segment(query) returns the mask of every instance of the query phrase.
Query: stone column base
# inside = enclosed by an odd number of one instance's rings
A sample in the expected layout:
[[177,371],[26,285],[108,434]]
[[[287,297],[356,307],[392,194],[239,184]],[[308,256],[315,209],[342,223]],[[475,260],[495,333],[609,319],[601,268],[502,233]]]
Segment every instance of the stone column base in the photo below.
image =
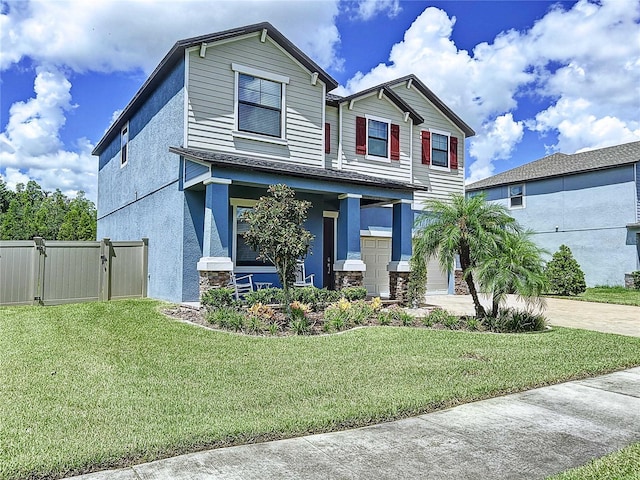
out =
[[335,286],[336,290],[340,290],[344,288],[353,287],[363,287],[363,271],[334,271],[335,279]]
[[463,278],[463,273],[461,269],[456,269],[454,273],[454,295],[468,295],[469,291],[468,286],[466,282]]
[[408,303],[408,285],[410,272],[404,271],[389,271],[390,299],[398,301],[402,306]]
[[218,288],[225,287],[229,284],[231,277],[231,272],[227,271],[199,271],[199,294],[201,299],[204,293],[213,288]]

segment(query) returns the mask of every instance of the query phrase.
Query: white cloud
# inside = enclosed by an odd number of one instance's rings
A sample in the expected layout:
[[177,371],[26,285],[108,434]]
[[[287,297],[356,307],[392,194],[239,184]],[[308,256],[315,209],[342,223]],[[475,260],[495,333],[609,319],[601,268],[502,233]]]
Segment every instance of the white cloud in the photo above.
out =
[[0,42],[3,46],[0,55],[0,69],[8,68],[27,56],[39,64],[53,64],[70,68],[77,72],[93,71],[108,72],[142,69],[149,74],[176,40],[209,33],[267,20],[325,68],[340,65],[340,59],[335,55],[340,36],[333,21],[338,12],[338,0],[322,1],[273,2],[256,0],[238,2],[224,1],[212,3],[199,0],[163,1],[128,0],[117,1],[101,0],[32,0],[7,2],[7,7],[0,17]]
[[358,4],[356,14],[356,18],[364,21],[368,21],[380,13],[386,12],[388,17],[392,18],[400,14],[401,8],[399,0],[361,0]]
[[469,154],[476,159],[469,167],[469,176],[468,181],[473,182],[491,176],[494,172],[494,161],[500,159],[508,159],[512,152],[516,144],[520,142],[524,133],[524,126],[522,121],[515,122],[511,113],[507,113],[498,117],[494,120],[483,125],[482,130],[477,136],[472,139],[470,143]]
[[[426,9],[407,30],[402,41],[393,46],[387,63],[380,64],[365,73],[358,72],[347,84],[342,93],[360,90],[413,72],[449,106],[477,131],[477,137],[471,141],[469,171],[474,181],[494,173],[496,161],[507,158],[523,137],[523,125],[553,141],[550,149],[572,153],[577,150],[621,143],[640,139],[640,27],[640,3],[634,0],[603,0],[599,3],[581,0],[567,11],[556,5],[529,30],[520,32],[513,30],[501,33],[493,41],[480,43],[470,52],[459,49],[451,38],[456,19],[442,10],[432,7]],[[516,120],[521,102],[525,97],[550,106],[542,112],[521,114],[530,117]]]
[[25,183],[30,179],[36,180],[45,190],[53,191],[58,188],[69,196],[75,196],[79,190],[85,191],[88,197],[95,201],[96,197],[97,159],[91,156],[92,145],[85,139],[78,140],[77,151],[68,151],[64,149],[59,136],[60,130],[65,125],[65,112],[74,107],[71,101],[71,84],[59,70],[39,68],[34,84],[35,97],[23,102],[16,102],[10,109],[10,117],[4,132],[0,133],[0,163],[5,171],[6,182],[14,189],[17,183]]

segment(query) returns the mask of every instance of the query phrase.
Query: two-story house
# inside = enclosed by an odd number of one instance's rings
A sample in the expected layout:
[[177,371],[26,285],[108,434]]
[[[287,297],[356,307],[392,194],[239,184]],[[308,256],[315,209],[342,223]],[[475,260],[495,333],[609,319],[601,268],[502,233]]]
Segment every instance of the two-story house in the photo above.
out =
[[626,275],[640,268],[640,141],[570,155],[557,153],[468,185],[466,189],[468,196],[484,192],[488,200],[506,206],[514,218],[533,232],[533,240],[552,254],[563,244],[568,245],[585,274],[587,286],[608,285],[624,285]]
[[[231,273],[253,273],[255,281],[278,283],[274,267],[256,260],[256,254],[244,243],[242,213],[253,206],[270,184],[285,183],[312,203],[306,226],[315,237],[310,254],[305,260],[306,274],[314,273],[316,287],[340,288],[349,285],[366,285],[370,293],[395,296],[405,288],[412,248],[411,239],[414,211],[422,208],[423,200],[463,191],[465,138],[475,132],[436,97],[417,77],[410,75],[346,97],[330,94],[338,85],[336,81],[267,22],[177,42],[98,143],[93,153],[99,156],[98,191],[98,236],[115,240],[149,237],[149,296],[174,301],[197,301],[202,289],[227,283]],[[428,277],[431,290],[449,290],[450,272],[441,272],[434,261]]]

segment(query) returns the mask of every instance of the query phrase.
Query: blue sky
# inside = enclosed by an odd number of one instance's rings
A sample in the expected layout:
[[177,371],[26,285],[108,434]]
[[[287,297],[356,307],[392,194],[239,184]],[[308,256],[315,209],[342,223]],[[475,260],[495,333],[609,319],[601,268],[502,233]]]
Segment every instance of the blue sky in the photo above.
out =
[[349,93],[414,72],[444,101],[478,133],[467,141],[466,177],[471,182],[558,151],[568,153],[640,140],[640,4],[637,0],[523,1],[402,1],[394,0],[248,1],[159,0],[151,1],[18,0],[0,2],[0,174],[12,189],[16,183],[35,178],[47,191],[59,188],[70,196],[83,189],[94,201],[97,193],[97,159],[89,154],[119,110],[125,106],[173,43],[180,39],[262,21],[269,21],[331,74],[341,85],[335,93]]

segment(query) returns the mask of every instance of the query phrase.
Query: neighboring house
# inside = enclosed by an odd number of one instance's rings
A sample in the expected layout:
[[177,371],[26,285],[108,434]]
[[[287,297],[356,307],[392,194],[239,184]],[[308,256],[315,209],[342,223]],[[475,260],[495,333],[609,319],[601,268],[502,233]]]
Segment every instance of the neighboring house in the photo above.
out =
[[[267,22],[177,42],[99,142],[92,153],[99,156],[98,236],[117,240],[149,238],[149,296],[174,301],[197,301],[200,290],[227,283],[232,272],[254,274],[254,281],[278,283],[274,267],[256,260],[256,255],[243,241],[242,233],[246,228],[240,214],[252,207],[270,184],[284,183],[295,189],[298,197],[312,202],[306,227],[315,235],[311,253],[305,260],[306,274],[315,274],[316,287],[340,288],[349,285],[365,285],[371,294],[398,297],[405,291],[414,214],[427,198],[445,198],[449,192],[463,192],[465,139],[475,132],[436,97],[416,76],[409,75],[344,98],[330,93],[338,83]],[[430,290],[450,290],[449,273],[432,267],[429,278]]]
[[625,275],[640,268],[640,141],[571,155],[557,153],[466,186],[467,196],[485,192],[488,200],[505,205],[513,216],[525,227],[533,231],[533,240],[552,254],[563,244],[568,245],[585,274],[587,285],[624,285]]

